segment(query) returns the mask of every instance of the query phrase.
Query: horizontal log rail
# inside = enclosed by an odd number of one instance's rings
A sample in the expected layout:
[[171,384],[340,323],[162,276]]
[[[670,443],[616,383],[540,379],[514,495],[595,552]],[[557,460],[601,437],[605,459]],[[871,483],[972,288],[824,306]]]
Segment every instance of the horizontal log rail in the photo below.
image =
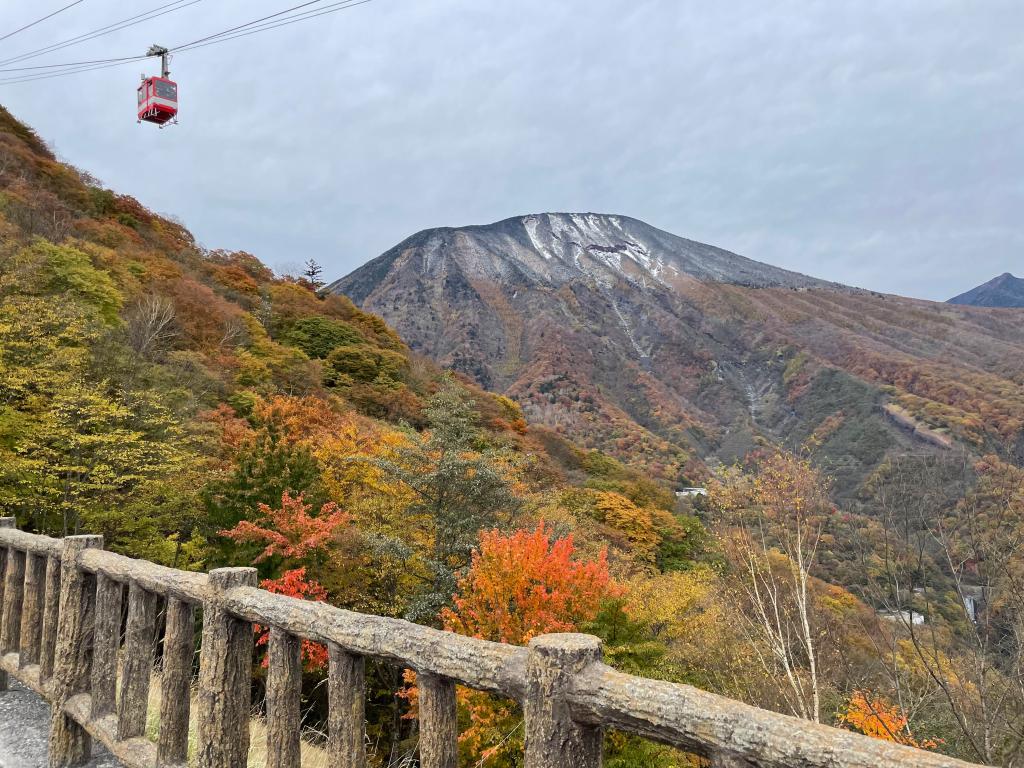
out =
[[[522,647],[484,641],[384,617],[368,615],[258,590],[253,568],[223,568],[204,574],[190,573],[102,551],[102,536],[76,536],[58,539],[16,531],[13,518],[0,518],[0,692],[12,675],[51,703],[49,765],[53,768],[75,765],[87,758],[94,738],[130,768],[171,768],[186,765],[190,720],[199,726],[194,762],[201,768],[241,768],[248,752],[255,623],[269,629],[267,685],[267,768],[300,768],[301,639],[312,640],[328,647],[328,760],[339,768],[366,768],[364,659],[386,661],[418,672],[420,692],[420,765],[424,768],[455,768],[457,761],[456,683],[516,700],[524,707],[526,768],[599,768],[605,729],[614,729],[675,746],[708,759],[713,766],[737,768],[970,768],[970,763],[774,713],[687,686],[624,674],[602,664],[600,640],[581,634],[544,634]],[[162,649],[158,739],[146,738],[149,684],[158,646]],[[197,617],[202,616],[196,713],[191,711]]]

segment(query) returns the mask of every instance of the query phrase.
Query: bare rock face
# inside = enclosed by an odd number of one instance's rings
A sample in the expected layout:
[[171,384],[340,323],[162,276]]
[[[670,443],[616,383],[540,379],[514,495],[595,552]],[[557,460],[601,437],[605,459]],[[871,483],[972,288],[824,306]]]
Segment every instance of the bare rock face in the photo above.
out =
[[551,213],[511,218],[491,225],[433,229],[420,232],[330,287],[360,302],[378,288],[382,274],[391,271],[396,261],[413,250],[423,260],[422,271],[437,276],[449,270],[455,264],[470,277],[498,281],[521,280],[554,288],[581,279],[590,279],[609,286],[622,279],[641,287],[670,286],[686,278],[755,287],[826,287],[834,284],[764,264],[712,246],[688,240],[628,217],[598,214]]
[[489,225],[426,230],[409,238],[329,287],[390,323],[412,348],[519,401],[527,418],[569,436],[575,442],[610,452],[671,480],[698,476],[708,461],[730,461],[766,440],[796,447],[813,436],[817,451],[835,463],[841,489],[851,490],[892,448],[909,446],[914,439],[885,417],[882,407],[891,393],[882,388],[907,380],[907,367],[932,366],[934,375],[954,380],[979,367],[1006,383],[1024,363],[1008,363],[1007,349],[1024,351],[1024,329],[1003,320],[979,323],[955,307],[877,294],[808,277],[676,236],[625,216],[560,213],[517,217]]
[[547,333],[537,326],[553,321],[555,327],[590,328],[616,342],[625,342],[629,357],[649,358],[658,342],[650,337],[651,305],[664,306],[680,291],[703,281],[753,287],[804,288],[841,288],[828,283],[754,261],[715,247],[680,238],[628,217],[593,214],[542,214],[509,219],[492,225],[436,229],[420,232],[329,287],[388,320],[414,348],[472,376],[489,388],[509,388],[526,353],[535,351]]

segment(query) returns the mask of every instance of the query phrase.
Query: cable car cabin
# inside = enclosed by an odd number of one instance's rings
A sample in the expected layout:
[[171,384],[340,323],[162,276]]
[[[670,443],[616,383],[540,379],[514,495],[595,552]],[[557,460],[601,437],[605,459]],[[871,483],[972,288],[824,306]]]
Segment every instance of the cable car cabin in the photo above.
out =
[[138,89],[138,120],[151,122],[161,126],[175,119],[178,111],[178,93],[177,84],[168,78],[155,76],[144,78]]

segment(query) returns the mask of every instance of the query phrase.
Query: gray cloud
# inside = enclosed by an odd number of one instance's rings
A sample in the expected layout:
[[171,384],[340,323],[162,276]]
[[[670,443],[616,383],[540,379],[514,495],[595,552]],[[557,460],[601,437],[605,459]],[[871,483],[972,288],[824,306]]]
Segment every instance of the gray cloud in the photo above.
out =
[[[247,249],[274,266],[315,256],[337,277],[423,227],[487,222],[517,214],[547,210],[588,210],[629,214],[681,235],[824,278],[922,298],[944,299],[1004,271],[1024,272],[1024,44],[1024,6],[1017,0],[841,0],[711,3],[686,0],[523,0],[507,3],[460,0],[378,0],[350,11],[180,55],[171,66],[181,88],[181,126],[162,131],[134,124],[133,111],[138,65],[21,85],[0,85],[0,100],[54,143],[62,156],[156,209],[181,216],[207,246]],[[141,53],[153,42],[174,45],[280,9],[288,0],[207,0],[191,8],[52,56],[47,62]],[[0,46],[2,58],[130,15],[119,0],[92,0]],[[0,7],[0,31],[39,16],[38,3]]]

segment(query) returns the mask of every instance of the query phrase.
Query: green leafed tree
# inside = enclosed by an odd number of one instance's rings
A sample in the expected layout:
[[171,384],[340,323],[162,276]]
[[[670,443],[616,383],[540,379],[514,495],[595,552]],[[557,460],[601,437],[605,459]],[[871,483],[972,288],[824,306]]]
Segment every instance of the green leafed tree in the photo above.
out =
[[413,620],[432,620],[450,601],[455,590],[457,575],[469,565],[479,531],[501,526],[511,519],[520,504],[505,470],[505,458],[500,451],[486,445],[479,424],[479,416],[468,399],[453,383],[447,383],[428,401],[424,410],[429,426],[423,435],[415,435],[409,446],[399,449],[395,458],[377,463],[386,473],[410,489],[415,499],[408,511],[410,522],[422,526],[430,543],[423,576],[424,588],[411,602],[407,614]]
[[[180,473],[183,466],[193,464],[180,424],[161,393],[144,389],[131,392],[114,361],[125,356],[118,313],[123,298],[107,272],[95,266],[87,254],[75,248],[37,240],[0,255],[3,267],[0,288],[0,507],[41,531],[68,534],[87,528],[107,534],[109,545],[131,551],[149,546],[132,535],[133,524],[125,510],[148,482]],[[149,539],[164,538],[164,531],[153,531]],[[158,516],[159,510],[150,508],[148,518]]]
[[317,316],[299,319],[284,335],[283,339],[286,343],[299,347],[311,358],[325,358],[337,347],[344,345],[360,345],[366,341],[357,330],[344,321]]
[[251,520],[257,513],[260,504],[273,505],[279,504],[283,494],[303,495],[306,500],[318,507],[327,501],[321,481],[319,466],[307,447],[286,442],[272,424],[258,431],[254,442],[243,447],[234,460],[231,470],[222,477],[211,481],[202,493],[206,513],[203,519],[203,532],[217,549],[215,557],[219,562],[249,562],[258,550],[254,548],[244,549],[237,544],[220,536],[218,532],[234,528],[241,520]]

